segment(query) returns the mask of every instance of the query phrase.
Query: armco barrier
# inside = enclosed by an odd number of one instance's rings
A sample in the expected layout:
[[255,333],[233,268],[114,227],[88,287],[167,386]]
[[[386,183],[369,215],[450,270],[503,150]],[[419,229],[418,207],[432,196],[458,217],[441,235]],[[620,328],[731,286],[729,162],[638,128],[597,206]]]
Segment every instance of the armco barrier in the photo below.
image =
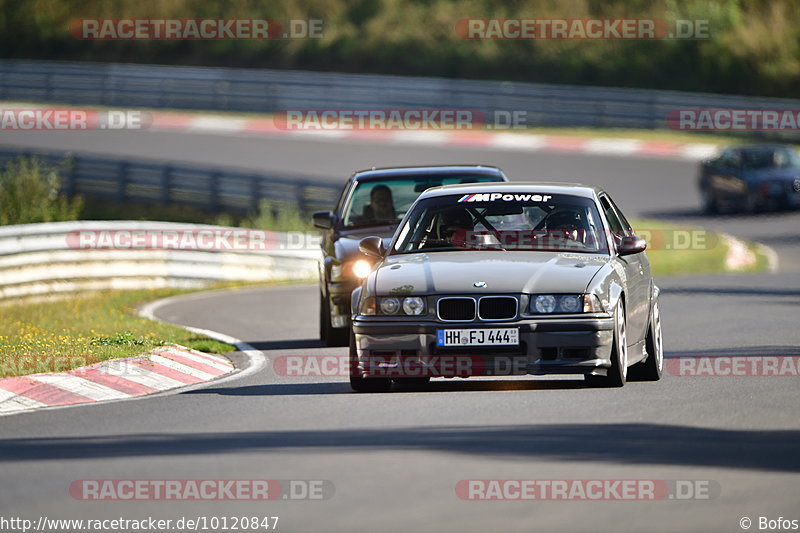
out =
[[0,60],[0,100],[113,106],[258,112],[267,113],[292,109],[337,109],[454,108],[478,110],[490,115],[495,111],[525,111],[527,127],[558,126],[641,128],[665,128],[667,113],[678,108],[800,109],[800,100],[655,90],[415,77],[257,69],[20,60]]
[[67,237],[71,232],[106,230],[180,230],[225,229],[215,226],[193,225],[180,223],[123,221],[77,221],[0,227],[0,300],[17,297],[35,297],[90,290],[156,288],[167,287],[201,287],[217,281],[235,281],[302,280],[316,277],[318,273],[319,248],[310,245],[296,250],[235,251],[160,250],[142,249],[76,249]]
[[315,182],[304,177],[202,167],[198,165],[176,164],[127,158],[90,156],[60,152],[7,149],[0,149],[0,168],[20,156],[34,156],[60,169],[62,191],[69,196],[77,194],[93,197],[106,198],[124,202],[131,201],[152,204],[193,206],[215,212],[257,213],[261,199],[292,206],[305,214],[318,210],[331,209],[342,186]]

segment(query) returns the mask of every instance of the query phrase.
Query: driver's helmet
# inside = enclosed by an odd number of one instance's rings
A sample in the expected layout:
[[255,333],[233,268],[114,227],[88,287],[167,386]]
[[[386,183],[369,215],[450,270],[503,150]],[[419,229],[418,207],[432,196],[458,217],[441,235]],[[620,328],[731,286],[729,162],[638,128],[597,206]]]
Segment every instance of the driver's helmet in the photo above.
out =
[[579,211],[571,209],[563,209],[548,216],[546,224],[547,231],[556,232],[562,236],[577,242],[582,242],[585,236],[586,225]]
[[469,230],[473,229],[473,222],[472,218],[468,212],[461,208],[454,208],[445,211],[440,214],[439,223],[439,233],[441,238],[446,239],[452,238],[454,234],[460,230]]

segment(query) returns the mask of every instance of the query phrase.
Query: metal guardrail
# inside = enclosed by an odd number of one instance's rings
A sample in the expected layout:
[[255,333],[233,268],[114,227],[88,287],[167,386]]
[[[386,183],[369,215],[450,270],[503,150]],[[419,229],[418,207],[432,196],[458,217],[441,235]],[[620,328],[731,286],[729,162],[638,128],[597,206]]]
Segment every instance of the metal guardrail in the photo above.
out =
[[573,126],[653,129],[666,127],[665,119],[671,110],[687,108],[799,109],[800,100],[750,97],[672,91],[412,77],[250,69],[15,60],[0,60],[0,100],[38,101],[113,106],[262,112],[298,109],[359,109],[438,108],[479,110],[489,115],[498,110],[526,111],[527,126]]
[[[85,291],[171,287],[204,287],[215,281],[238,280],[246,281],[301,280],[317,277],[318,273],[319,247],[306,246],[301,249],[256,251],[215,251],[176,249],[77,249],[69,236],[78,232],[119,231],[174,231],[225,230],[221,227],[161,222],[117,221],[77,221],[0,227],[0,300],[11,298],[49,297],[56,294]],[[284,234],[272,234],[281,242],[286,239]]]
[[256,213],[262,199],[295,207],[307,214],[316,210],[330,209],[340,191],[340,187],[311,181],[297,176],[241,172],[180,164],[172,164],[124,158],[100,157],[53,152],[0,149],[0,168],[19,156],[34,156],[49,164],[60,167],[62,192],[71,196],[76,194],[125,201],[145,202],[153,204],[188,205],[216,212]]

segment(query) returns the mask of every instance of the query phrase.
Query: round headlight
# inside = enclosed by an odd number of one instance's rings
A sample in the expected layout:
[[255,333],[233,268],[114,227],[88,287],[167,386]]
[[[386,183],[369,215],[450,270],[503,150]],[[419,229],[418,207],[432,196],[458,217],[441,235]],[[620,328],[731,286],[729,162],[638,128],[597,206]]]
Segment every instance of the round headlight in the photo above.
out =
[[418,297],[406,297],[403,301],[403,305],[402,305],[404,312],[408,315],[421,315],[424,310],[424,302],[422,298]]
[[556,300],[554,296],[550,295],[541,295],[536,297],[535,302],[535,310],[540,313],[551,313],[555,310],[556,306]]
[[367,277],[370,273],[372,268],[370,263],[363,259],[359,259],[353,263],[352,268],[353,275],[359,278],[363,278]]
[[386,298],[381,300],[380,306],[382,313],[390,315],[396,314],[399,310],[401,305],[400,302],[397,298]]
[[560,305],[563,311],[569,313],[576,313],[581,311],[582,305],[582,299],[577,296],[573,295],[566,296],[562,296],[560,299]]

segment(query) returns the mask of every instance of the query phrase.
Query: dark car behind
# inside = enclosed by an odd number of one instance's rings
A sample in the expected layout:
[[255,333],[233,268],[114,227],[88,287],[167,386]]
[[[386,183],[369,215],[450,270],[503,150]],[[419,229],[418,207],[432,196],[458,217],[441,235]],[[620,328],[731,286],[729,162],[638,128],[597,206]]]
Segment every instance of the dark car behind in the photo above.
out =
[[[358,250],[358,243],[364,237],[374,235],[382,237],[388,243],[404,214],[422,192],[431,187],[451,184],[485,182],[504,182],[509,180],[499,168],[479,165],[453,165],[443,166],[376,168],[355,172],[346,183],[333,211],[318,212],[313,215],[313,225],[323,231],[322,243],[323,259],[320,263],[320,306],[319,329],[320,338],[329,346],[347,345],[350,323],[350,305],[351,293],[370,272],[373,260]],[[385,201],[387,187],[391,193],[391,210],[383,215],[372,207],[373,199]]]
[[700,169],[699,187],[701,192],[704,210],[710,214],[732,211],[753,213],[763,210],[792,209],[800,206],[800,157],[790,145],[751,145],[726,148],[718,157],[702,162]]

